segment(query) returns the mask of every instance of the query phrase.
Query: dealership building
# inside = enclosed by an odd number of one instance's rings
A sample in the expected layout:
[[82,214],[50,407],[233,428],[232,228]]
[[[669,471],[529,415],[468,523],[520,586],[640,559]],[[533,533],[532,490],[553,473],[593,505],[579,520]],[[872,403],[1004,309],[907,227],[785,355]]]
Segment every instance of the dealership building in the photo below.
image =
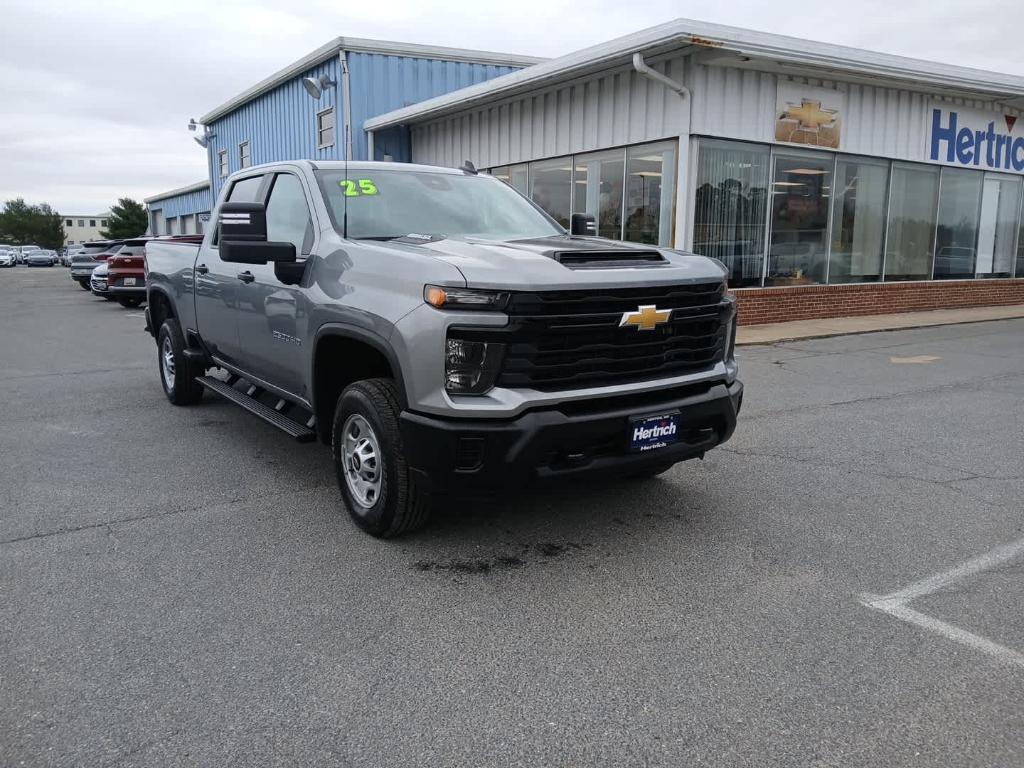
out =
[[[466,159],[507,181],[565,225],[574,211],[594,214],[601,236],[690,250],[720,259],[728,271],[744,323],[938,308],[1024,303],[1024,234],[1022,224],[1024,169],[1024,78],[680,19],[555,59],[525,66],[392,109],[350,111],[351,157],[389,158],[442,166],[461,166]],[[292,157],[332,157],[307,144],[287,147]],[[215,125],[231,104],[204,118]],[[212,179],[215,189],[224,170],[214,163]],[[222,131],[233,143],[242,133]]]
[[207,155],[209,179],[146,198],[150,214],[150,234],[183,234],[203,231],[224,179],[231,173],[252,165],[294,159],[333,160],[350,159],[407,160],[408,140],[402,129],[379,132],[376,148],[369,154],[363,123],[370,118],[396,108],[479,83],[542,62],[540,58],[492,52],[342,37],[338,37],[207,113],[190,126]]

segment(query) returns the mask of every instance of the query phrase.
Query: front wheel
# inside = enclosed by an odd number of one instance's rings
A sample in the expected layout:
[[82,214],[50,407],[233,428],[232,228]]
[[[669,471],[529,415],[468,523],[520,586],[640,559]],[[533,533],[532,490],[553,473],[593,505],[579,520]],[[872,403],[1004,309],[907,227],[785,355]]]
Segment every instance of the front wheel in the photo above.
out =
[[161,326],[157,339],[158,363],[163,389],[169,401],[176,405],[189,405],[197,403],[202,398],[203,387],[196,380],[184,355],[184,338],[177,320],[169,317]]
[[381,538],[389,538],[421,528],[429,519],[430,505],[428,496],[419,490],[405,460],[399,426],[400,407],[398,390],[393,380],[379,378],[355,382],[344,390],[337,403],[332,426],[332,449],[338,482],[343,499],[354,521],[362,530]]

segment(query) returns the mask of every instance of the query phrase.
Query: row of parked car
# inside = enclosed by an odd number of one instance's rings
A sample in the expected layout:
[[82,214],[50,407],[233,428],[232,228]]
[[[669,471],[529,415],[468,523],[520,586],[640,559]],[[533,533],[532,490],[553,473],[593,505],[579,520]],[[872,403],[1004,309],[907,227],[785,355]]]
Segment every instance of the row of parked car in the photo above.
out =
[[0,245],[0,267],[6,268],[24,264],[28,266],[42,266],[51,267],[61,262],[61,256],[55,251],[33,245],[19,246],[6,246]]
[[141,237],[136,239],[113,241],[96,241],[87,243],[70,250],[68,255],[71,279],[78,283],[83,290],[90,290],[93,294],[111,301],[117,301],[124,307],[136,307],[145,301],[146,291],[144,261],[146,241],[154,238]]

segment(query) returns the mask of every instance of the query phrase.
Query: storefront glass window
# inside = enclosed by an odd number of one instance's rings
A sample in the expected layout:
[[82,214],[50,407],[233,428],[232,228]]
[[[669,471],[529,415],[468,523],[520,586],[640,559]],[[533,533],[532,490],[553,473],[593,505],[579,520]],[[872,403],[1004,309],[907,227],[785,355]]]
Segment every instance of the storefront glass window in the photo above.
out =
[[1017,229],[1016,219],[1020,201],[1021,180],[1015,177],[986,174],[983,187],[975,273],[976,277],[1008,277],[1013,274],[1014,260],[1014,246]]
[[983,174],[968,170],[944,168],[941,173],[934,267],[933,275],[935,279],[969,278],[974,276]]
[[568,229],[570,221],[572,186],[572,160],[568,157],[536,162],[530,165],[530,197],[543,209],[564,227]]
[[775,169],[772,192],[771,237],[766,285],[795,285],[825,282],[828,247],[828,224],[833,172],[833,160],[831,156],[799,153],[777,153],[775,160]]
[[716,258],[723,262],[729,271],[729,284],[733,287],[756,286],[761,285],[765,241],[769,158],[769,147],[733,142],[700,140],[696,187],[693,249],[697,253]]
[[884,278],[892,281],[929,279],[931,272],[939,173],[937,168],[928,166],[894,164],[892,171],[891,195]]
[[675,198],[676,149],[674,142],[627,148],[624,240],[634,242],[670,246],[673,241]]
[[495,167],[489,172],[494,176],[509,184],[518,191],[524,194],[528,194],[527,175],[528,166],[525,164],[516,164],[518,165]]
[[575,163],[573,211],[590,213],[596,217],[597,231],[599,236],[618,240],[622,238],[622,212],[625,154],[623,150],[612,151],[576,156]]
[[1018,236],[1016,267],[1014,275],[1018,278],[1024,278],[1024,216],[1021,216],[1020,228]]
[[833,204],[831,250],[828,277],[828,283],[874,282],[881,279],[889,171],[889,162],[849,158],[838,158],[836,176],[832,197]]

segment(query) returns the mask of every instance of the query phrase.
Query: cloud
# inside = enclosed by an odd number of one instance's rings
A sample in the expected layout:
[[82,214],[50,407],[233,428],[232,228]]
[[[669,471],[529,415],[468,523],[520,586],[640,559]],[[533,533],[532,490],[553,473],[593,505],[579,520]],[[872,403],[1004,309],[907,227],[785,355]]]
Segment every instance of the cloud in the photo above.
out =
[[843,4],[804,4],[798,14],[783,12],[777,5],[747,0],[710,4],[693,0],[651,0],[641,4],[616,1],[525,0],[483,6],[478,0],[453,0],[430,3],[423,0],[389,0],[385,14],[379,5],[317,0],[298,3],[266,0],[176,0],[172,4],[119,0],[73,3],[59,0],[0,0],[0,199],[20,196],[74,213],[104,210],[123,194],[140,198],[206,177],[206,153],[193,143],[185,124],[338,35],[550,56],[556,56],[681,16],[1024,75],[1024,57],[1015,32],[1024,26],[1024,3],[984,0],[975,3],[874,0]]

